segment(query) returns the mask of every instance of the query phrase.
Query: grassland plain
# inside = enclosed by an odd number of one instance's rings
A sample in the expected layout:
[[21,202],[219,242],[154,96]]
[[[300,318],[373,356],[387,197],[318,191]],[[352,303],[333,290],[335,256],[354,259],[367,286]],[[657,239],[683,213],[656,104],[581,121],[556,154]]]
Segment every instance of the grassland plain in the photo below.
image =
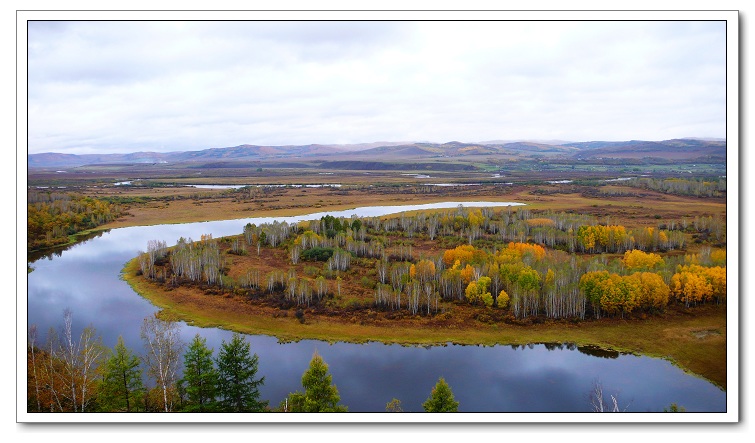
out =
[[628,227],[651,226],[661,221],[700,216],[726,216],[726,200],[679,196],[615,185],[602,186],[599,193],[586,193],[594,187],[563,184],[541,185],[515,185],[511,186],[491,185],[446,187],[431,187],[420,183],[407,187],[386,186],[373,189],[363,187],[323,188],[270,188],[266,191],[244,196],[239,192],[218,189],[172,188],[130,188],[90,191],[96,196],[110,195],[126,199],[145,198],[142,202],[129,204],[128,211],[130,215],[99,227],[105,229],[173,223],[183,223],[260,217],[289,216],[329,210],[337,211],[363,206],[386,205],[403,205],[449,201],[512,201],[524,203],[533,210],[571,211],[610,219],[614,223],[620,223]]

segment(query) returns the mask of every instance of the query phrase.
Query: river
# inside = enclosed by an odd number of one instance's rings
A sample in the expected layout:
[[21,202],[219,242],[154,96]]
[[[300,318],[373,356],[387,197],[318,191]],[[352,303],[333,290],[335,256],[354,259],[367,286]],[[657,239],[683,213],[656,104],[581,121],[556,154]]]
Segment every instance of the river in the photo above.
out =
[[[503,346],[461,346],[409,347],[376,343],[360,344],[323,342],[308,340],[292,343],[279,343],[275,337],[247,336],[253,350],[259,357],[259,375],[266,376],[260,395],[275,407],[291,392],[301,389],[301,378],[315,350],[325,359],[341,396],[341,402],[352,412],[383,412],[387,402],[396,397],[406,412],[422,412],[421,406],[440,376],[444,377],[452,389],[461,412],[590,412],[588,396],[594,381],[599,380],[607,394],[616,395],[622,408],[630,412],[660,412],[674,402],[692,412],[726,412],[726,393],[711,383],[684,372],[667,361],[643,356],[600,353],[564,344],[554,345],[535,344],[521,347]],[[215,237],[240,234],[245,224],[273,222],[273,217],[113,229],[63,251],[35,261],[27,280],[27,323],[37,325],[42,342],[49,328],[62,327],[64,310],[69,307],[73,313],[73,330],[76,335],[87,325],[94,326],[106,346],[113,348],[119,335],[123,337],[127,346],[139,354],[144,352],[139,332],[143,319],[157,310],[119,277],[124,264],[146,248],[148,240],[166,240],[170,246],[180,237],[199,239],[202,234],[211,234]],[[326,214],[337,216],[378,216],[413,210],[457,207],[460,201],[424,205],[367,207],[275,219],[290,222],[317,219]],[[217,353],[223,340],[230,340],[231,332],[215,328],[199,328],[182,324],[182,338],[187,344],[198,332]],[[463,202],[464,206],[506,206],[520,203]],[[23,316],[23,302],[19,299],[19,309]]]

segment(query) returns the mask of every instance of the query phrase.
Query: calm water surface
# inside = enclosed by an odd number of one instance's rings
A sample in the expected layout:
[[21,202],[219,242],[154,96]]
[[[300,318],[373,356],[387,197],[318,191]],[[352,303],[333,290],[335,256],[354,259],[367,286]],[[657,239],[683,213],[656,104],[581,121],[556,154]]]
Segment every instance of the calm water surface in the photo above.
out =
[[[247,336],[253,351],[259,355],[259,374],[266,376],[261,395],[275,407],[291,392],[301,389],[301,377],[315,351],[323,355],[341,395],[342,401],[353,412],[382,412],[391,398],[399,398],[405,411],[418,412],[439,377],[445,377],[464,412],[590,412],[588,394],[594,381],[599,379],[607,393],[617,395],[621,406],[632,412],[657,412],[675,402],[690,411],[726,412],[726,393],[703,379],[688,375],[664,360],[613,353],[595,354],[575,347],[536,344],[515,349],[510,346],[464,346],[408,347],[376,343],[360,344],[340,343],[332,344],[310,340],[281,344],[272,336]],[[34,270],[28,277],[28,325],[37,324],[42,341],[50,327],[60,328],[65,308],[73,309],[74,334],[90,324],[95,327],[107,346],[113,347],[120,334],[131,349],[142,355],[144,349],[139,334],[142,319],[158,310],[134,292],[119,276],[124,264],[145,249],[148,241],[158,239],[174,244],[179,237],[198,239],[209,232],[215,237],[240,234],[245,224],[272,222],[272,217],[238,220],[115,229],[62,252],[31,263]],[[277,219],[290,222],[317,219],[326,214],[337,216],[378,216],[407,210],[456,207],[460,202],[446,202],[426,205],[369,207]],[[214,328],[199,328],[182,324],[182,337],[187,344],[198,332],[217,353],[223,340],[230,340],[231,332]],[[464,202],[465,206],[505,206],[519,203]]]

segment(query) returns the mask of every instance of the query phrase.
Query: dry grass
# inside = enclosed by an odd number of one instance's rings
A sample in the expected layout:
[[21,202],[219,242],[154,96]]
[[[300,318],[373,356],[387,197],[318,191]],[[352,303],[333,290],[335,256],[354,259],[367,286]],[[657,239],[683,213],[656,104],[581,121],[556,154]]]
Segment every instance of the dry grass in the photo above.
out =
[[[329,210],[344,210],[362,206],[430,203],[453,200],[464,201],[512,201],[524,203],[533,210],[573,211],[603,218],[610,216],[611,223],[623,224],[628,227],[653,226],[660,222],[688,217],[718,215],[726,217],[726,201],[676,196],[647,191],[642,199],[634,197],[587,197],[580,193],[541,195],[531,192],[544,186],[518,186],[503,188],[499,186],[440,188],[436,193],[386,193],[384,189],[377,192],[367,189],[311,188],[279,188],[269,195],[258,199],[241,201],[223,195],[223,190],[204,190],[199,194],[196,189],[177,188],[135,189],[117,190],[119,197],[185,197],[181,199],[165,199],[134,205],[129,208],[130,215],[101,227],[103,229],[171,223],[181,223],[274,216],[289,216]],[[214,199],[192,199],[196,195],[215,195]],[[100,196],[107,194],[110,190],[98,190]],[[637,189],[625,187],[624,190],[633,192]]]

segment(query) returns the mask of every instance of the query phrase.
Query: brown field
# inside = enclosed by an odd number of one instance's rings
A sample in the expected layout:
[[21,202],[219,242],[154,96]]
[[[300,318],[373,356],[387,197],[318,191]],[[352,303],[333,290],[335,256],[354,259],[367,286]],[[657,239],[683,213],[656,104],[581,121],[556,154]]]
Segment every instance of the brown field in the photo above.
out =
[[[129,206],[129,216],[100,227],[106,229],[133,226],[248,218],[252,217],[297,215],[328,210],[343,210],[361,206],[424,203],[447,201],[511,201],[524,203],[533,210],[572,211],[604,218],[609,216],[612,223],[622,224],[628,227],[655,226],[658,222],[713,215],[726,216],[726,201],[722,199],[707,199],[671,195],[615,185],[600,187],[601,191],[625,191],[639,196],[622,196],[586,195],[582,187],[558,185],[518,185],[510,186],[492,185],[457,187],[437,187],[417,186],[405,189],[398,187],[381,187],[377,189],[347,186],[340,188],[268,188],[271,192],[243,198],[224,190],[213,190],[190,188],[108,188],[86,191],[94,196],[147,197],[157,199]],[[548,194],[532,193],[537,190],[572,192]]]

